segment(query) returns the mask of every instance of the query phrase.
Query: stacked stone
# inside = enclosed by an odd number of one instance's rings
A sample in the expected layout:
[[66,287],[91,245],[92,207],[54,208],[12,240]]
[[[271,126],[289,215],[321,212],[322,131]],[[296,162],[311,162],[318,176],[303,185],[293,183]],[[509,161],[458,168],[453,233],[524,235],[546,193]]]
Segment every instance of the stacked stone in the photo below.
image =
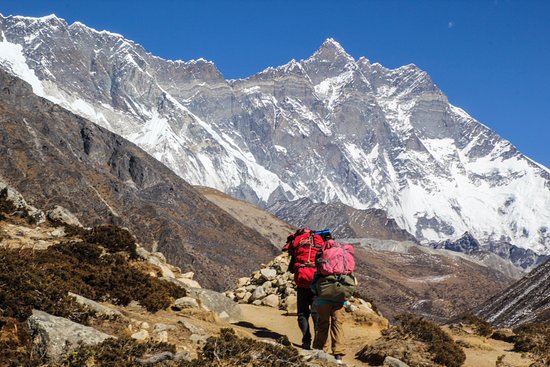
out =
[[263,305],[286,310],[288,314],[296,314],[296,287],[293,281],[293,274],[287,271],[290,260],[288,253],[283,253],[267,264],[262,266],[262,268],[252,273],[251,277],[243,277],[238,280],[235,291],[225,292],[228,297],[239,303],[245,303],[257,305]]
[[[261,269],[252,273],[251,277],[246,277],[240,278],[237,282],[235,290],[226,292],[225,295],[231,299],[239,303],[268,306],[285,310],[287,315],[297,315],[297,307],[296,286],[293,280],[294,275],[287,271],[290,262],[290,258],[287,253],[283,253],[267,264],[262,266]],[[363,319],[370,322],[375,321],[381,324],[387,324],[387,320],[374,310],[372,305],[368,302],[359,298],[353,297],[346,303],[346,310],[357,316],[359,322]]]

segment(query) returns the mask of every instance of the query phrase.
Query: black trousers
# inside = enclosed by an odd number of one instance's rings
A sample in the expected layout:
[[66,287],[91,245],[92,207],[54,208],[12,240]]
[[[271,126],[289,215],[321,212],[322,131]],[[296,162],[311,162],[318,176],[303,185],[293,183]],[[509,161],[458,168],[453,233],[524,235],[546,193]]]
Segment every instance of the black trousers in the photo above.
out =
[[311,315],[313,322],[315,331],[317,329],[318,321],[318,317],[316,309],[314,302],[314,295],[310,288],[297,288],[297,298],[298,324],[303,336],[302,339],[302,345],[309,347],[311,343],[312,339],[312,334],[310,330],[309,318]]

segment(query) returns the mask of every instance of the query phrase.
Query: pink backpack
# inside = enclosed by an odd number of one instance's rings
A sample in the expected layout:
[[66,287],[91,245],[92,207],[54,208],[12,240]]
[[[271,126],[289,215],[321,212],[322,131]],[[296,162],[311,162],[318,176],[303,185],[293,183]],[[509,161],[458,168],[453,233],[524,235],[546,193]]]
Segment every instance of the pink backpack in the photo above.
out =
[[322,275],[345,274],[351,274],[354,270],[355,266],[354,255],[354,248],[348,244],[341,244],[333,240],[329,240],[325,242],[320,258],[317,261],[318,270]]

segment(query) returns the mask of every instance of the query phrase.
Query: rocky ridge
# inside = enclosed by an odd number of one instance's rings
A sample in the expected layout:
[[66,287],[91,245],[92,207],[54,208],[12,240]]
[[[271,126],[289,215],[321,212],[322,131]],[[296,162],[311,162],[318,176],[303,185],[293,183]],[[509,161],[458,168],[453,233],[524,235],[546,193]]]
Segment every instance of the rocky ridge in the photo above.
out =
[[504,291],[496,295],[486,302],[475,309],[475,313],[494,325],[500,327],[517,327],[524,324],[531,323],[550,323],[550,261],[547,261],[531,271],[531,272]]
[[[116,34],[94,30],[78,22],[70,25],[55,16],[40,18],[0,16],[2,67],[30,80],[36,92],[118,133],[136,143],[191,183],[213,187],[232,195],[262,205],[271,205],[277,201],[307,198],[315,202],[342,203],[357,209],[380,208],[402,228],[421,240],[440,241],[457,238],[468,230],[481,242],[505,242],[543,254],[549,253],[550,172],[521,154],[515,147],[448,101],[426,72],[413,65],[389,69],[363,58],[354,59],[336,41],[329,39],[309,58],[266,70],[243,80],[225,80],[213,63],[202,59],[187,62],[163,60],[148,53],[139,45]],[[517,188],[530,187],[528,191]]]
[[[4,159],[0,160],[0,180],[22,193],[32,205],[50,209],[59,205],[70,210],[83,225],[90,226],[105,222],[127,227],[141,238],[144,247],[155,252],[162,252],[170,262],[196,274],[202,284],[221,290],[233,284],[234,280],[253,271],[258,263],[269,260],[276,252],[276,248],[254,229],[245,226],[208,200],[162,164],[128,141],[34,94],[30,85],[0,68],[0,154]],[[45,214],[37,212],[36,221],[43,221]],[[241,265],[238,269],[232,265],[237,262]]]

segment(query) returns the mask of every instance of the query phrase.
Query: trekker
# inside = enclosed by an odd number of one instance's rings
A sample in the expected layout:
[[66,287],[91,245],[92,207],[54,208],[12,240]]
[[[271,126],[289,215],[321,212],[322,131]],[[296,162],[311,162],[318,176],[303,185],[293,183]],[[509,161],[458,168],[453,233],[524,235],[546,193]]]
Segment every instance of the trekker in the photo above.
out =
[[309,319],[311,315],[315,331],[317,327],[317,315],[314,300],[314,295],[311,289],[311,284],[316,270],[315,261],[315,257],[317,253],[322,247],[324,242],[322,237],[309,229],[304,228],[291,235],[287,239],[287,244],[283,247],[283,251],[288,251],[291,257],[291,262],[288,269],[294,274],[294,278],[297,288],[297,317],[298,325],[302,333],[302,348],[307,350],[311,349],[312,335],[310,328]]
[[326,350],[328,346],[328,335],[330,330],[332,352],[338,364],[343,364],[342,358],[345,354],[343,321],[345,316],[345,304],[354,292],[356,284],[355,278],[352,274],[355,265],[353,257],[354,250],[352,246],[347,244],[340,244],[331,239],[326,241],[321,251],[318,252],[316,257],[317,271],[311,285],[312,290],[316,295],[316,302],[318,317],[318,323],[313,344],[313,349]]

